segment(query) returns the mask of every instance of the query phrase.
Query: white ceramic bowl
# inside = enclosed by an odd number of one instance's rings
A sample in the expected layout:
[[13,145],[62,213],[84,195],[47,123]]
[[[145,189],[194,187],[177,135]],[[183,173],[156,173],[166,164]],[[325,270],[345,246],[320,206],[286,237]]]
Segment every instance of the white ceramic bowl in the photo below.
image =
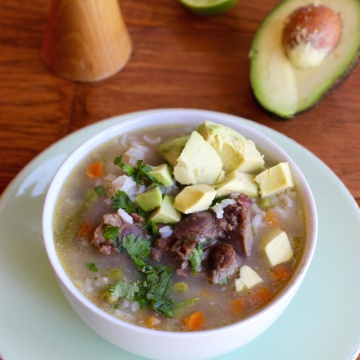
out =
[[[219,113],[197,110],[175,109],[139,114],[126,120],[122,120],[88,139],[67,158],[54,177],[49,189],[44,206],[43,221],[43,235],[48,256],[62,291],[73,308],[86,324],[101,336],[121,348],[135,354],[153,359],[166,360],[191,360],[206,359],[224,354],[242,346],[256,337],[268,328],[284,311],[297,291],[303,280],[313,256],[317,239],[317,217],[315,203],[310,189],[303,175],[295,163],[281,148],[268,138],[233,116]],[[79,162],[98,146],[123,133],[151,125],[157,125],[175,123],[196,125],[206,120],[220,123],[232,128],[252,140],[265,152],[272,155],[278,162],[286,160],[290,163],[293,175],[304,202],[305,210],[307,214],[307,236],[305,250],[303,256],[291,282],[279,296],[261,311],[250,317],[237,323],[217,329],[204,331],[179,333],[154,330],[133,325],[118,319],[108,314],[93,304],[75,287],[61,265],[55,249],[52,224],[54,215],[54,210],[61,190],[68,177]]]

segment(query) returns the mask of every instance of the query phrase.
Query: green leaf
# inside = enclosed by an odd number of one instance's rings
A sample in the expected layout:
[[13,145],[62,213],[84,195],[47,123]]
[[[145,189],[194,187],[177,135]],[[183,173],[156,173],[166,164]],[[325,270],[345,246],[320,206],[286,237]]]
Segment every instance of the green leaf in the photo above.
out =
[[122,280],[121,280],[114,284],[109,286],[109,291],[113,299],[124,298],[130,300],[134,300],[136,293],[140,291],[139,290],[138,282],[131,282],[129,283]]
[[112,202],[112,207],[116,210],[123,209],[129,214],[137,212],[137,206],[133,203],[129,197],[125,192],[120,190],[116,194],[112,196],[111,200]]
[[195,273],[199,272],[201,270],[202,260],[203,250],[199,247],[193,250],[189,256],[188,259],[190,263],[192,272]]
[[114,164],[118,166],[126,173],[133,178],[134,181],[139,184],[144,184],[148,185],[155,184],[160,185],[162,184],[151,175],[147,173],[154,167],[147,165],[142,165],[143,160],[138,160],[137,163],[136,167],[131,166],[126,164],[122,162],[122,156],[114,158]]
[[105,225],[103,234],[106,239],[109,240],[114,240],[118,236],[120,232],[120,228],[118,226],[108,225],[110,224],[106,225]]
[[106,194],[106,190],[104,186],[102,185],[100,185],[96,187],[95,188],[96,193],[100,196],[105,196]]
[[128,253],[134,262],[137,267],[146,265],[142,260],[148,257],[150,253],[151,244],[150,241],[140,236],[136,237],[132,234],[130,234],[122,238],[122,246]]
[[87,263],[86,265],[89,270],[94,272],[98,272],[98,268],[96,267],[95,263]]

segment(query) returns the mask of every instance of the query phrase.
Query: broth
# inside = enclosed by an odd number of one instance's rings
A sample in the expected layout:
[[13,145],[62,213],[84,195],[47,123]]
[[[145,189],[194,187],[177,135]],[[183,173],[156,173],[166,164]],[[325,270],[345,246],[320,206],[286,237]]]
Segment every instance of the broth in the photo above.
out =
[[[160,246],[156,238],[171,239],[177,225],[157,223],[156,227],[162,229],[164,235],[148,235],[151,246],[150,256],[142,259],[142,268],[135,263],[133,258],[119,245],[118,251],[112,247],[107,253],[109,243],[117,241],[121,243],[122,239],[109,240],[104,247],[94,246],[94,233],[102,222],[104,214],[118,213],[112,207],[112,197],[126,187],[123,176],[127,174],[113,160],[122,155],[121,161],[136,168],[138,160],[142,160],[142,165],[156,166],[165,163],[158,150],[160,144],[166,140],[191,133],[194,129],[190,127],[167,126],[145,129],[123,135],[93,151],[71,174],[59,197],[54,223],[55,243],[62,265],[78,289],[95,304],[113,316],[138,325],[168,331],[182,331],[211,329],[234,323],[251,315],[271,302],[291,280],[302,254],[306,235],[306,221],[300,197],[295,186],[265,198],[257,196],[251,197],[250,217],[253,245],[249,255],[237,250],[233,269],[217,282],[209,277],[209,255],[214,245],[207,238],[199,248],[200,241],[194,246],[202,260],[199,270],[194,272],[188,256],[174,259],[175,251],[169,253],[169,247]],[[171,272],[167,296],[172,302],[168,307],[139,300],[139,287],[147,280],[143,266],[149,271],[164,265]],[[264,249],[265,239],[276,228],[286,233],[292,252],[292,257],[275,265],[271,265]],[[239,269],[247,265],[262,279],[256,285],[239,289]],[[136,296],[123,295],[115,299],[109,295],[109,287],[113,289],[120,282],[123,286],[137,283],[138,291],[132,292]],[[149,185],[132,183],[128,195],[132,203],[136,205],[136,196],[148,190]],[[175,196],[185,187],[176,182],[171,187],[160,186],[163,195]],[[89,164],[102,164],[102,171],[95,176],[89,176]],[[269,168],[276,163],[265,155],[265,167]],[[238,192],[226,197],[238,201]],[[153,211],[140,213],[145,219]],[[190,214],[181,214],[182,220]],[[140,223],[142,229],[146,224]],[[171,308],[168,313],[164,309]],[[200,314],[200,320],[195,318]]]

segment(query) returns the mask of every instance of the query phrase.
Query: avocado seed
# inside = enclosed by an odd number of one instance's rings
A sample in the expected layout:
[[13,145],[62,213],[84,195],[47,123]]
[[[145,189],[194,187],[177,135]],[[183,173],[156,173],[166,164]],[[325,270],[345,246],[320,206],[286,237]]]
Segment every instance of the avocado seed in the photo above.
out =
[[292,12],[287,19],[283,31],[283,42],[286,54],[292,64],[301,69],[306,69],[319,65],[331,51],[335,48],[339,41],[341,36],[342,26],[340,15],[331,9],[321,4],[311,4],[299,8]]

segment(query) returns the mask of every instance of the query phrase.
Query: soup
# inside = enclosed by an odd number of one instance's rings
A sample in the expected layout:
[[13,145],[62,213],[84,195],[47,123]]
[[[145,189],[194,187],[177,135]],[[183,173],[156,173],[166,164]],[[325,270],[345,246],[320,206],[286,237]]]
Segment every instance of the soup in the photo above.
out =
[[215,123],[205,122],[196,128],[180,126],[153,127],[122,135],[92,152],[73,172],[61,192],[57,206],[54,231],[56,248],[64,268],[78,289],[96,305],[116,317],[140,326],[169,331],[189,331],[211,329],[227,325],[246,318],[272,301],[290,281],[302,254],[306,235],[305,216],[301,199],[293,182],[289,163],[278,163],[260,151],[252,141],[230,129]]

